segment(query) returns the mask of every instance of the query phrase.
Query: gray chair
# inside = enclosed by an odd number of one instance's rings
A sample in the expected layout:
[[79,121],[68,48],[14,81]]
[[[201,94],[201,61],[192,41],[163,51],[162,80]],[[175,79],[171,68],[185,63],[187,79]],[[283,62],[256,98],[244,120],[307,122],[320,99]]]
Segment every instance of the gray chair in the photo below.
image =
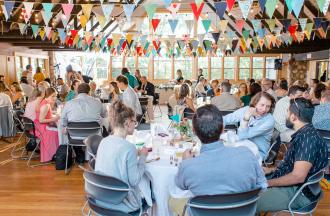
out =
[[[85,190],[87,198],[87,201],[82,209],[83,216],[88,202],[89,206],[89,216],[91,212],[92,212],[98,215],[124,216],[141,215],[142,213],[142,204],[137,212],[129,213],[129,214],[112,209],[105,205],[108,203],[116,205],[122,203],[125,198],[127,197],[128,193],[131,189],[128,184],[120,180],[113,177],[104,175],[91,171],[85,170],[83,175],[85,182]],[[137,200],[137,197],[133,197]]]
[[[312,215],[312,214],[316,209],[318,202],[322,197],[323,193],[320,185],[319,182],[323,179],[324,175],[324,171],[323,169],[309,177],[307,182],[302,185],[290,201],[288,205],[288,209],[280,211],[281,212],[288,212],[293,216],[295,215],[293,214],[306,215]],[[311,192],[316,196],[319,196],[316,200],[312,202],[308,205],[298,209],[294,209],[293,210],[292,205],[298,196],[301,196],[302,194],[303,189],[305,188],[308,187]],[[278,213],[274,214],[275,215]]]
[[272,136],[270,143],[271,145],[269,149],[268,150],[267,154],[264,158],[263,161],[263,165],[267,167],[273,164],[278,153],[279,148],[278,147],[276,151],[276,145],[280,145],[280,139],[279,141],[280,135],[280,133],[276,130],[274,130]]
[[231,194],[214,195],[206,196],[199,196],[189,199],[183,211],[182,216],[184,216],[187,209],[190,216],[215,216],[213,215],[222,216],[254,216],[256,212],[256,203],[259,198],[259,194],[261,190],[260,188],[246,192]]
[[148,102],[149,98],[147,97],[142,97],[144,96],[140,97],[139,96],[139,101],[141,106],[142,112],[142,116],[139,121],[138,123],[141,124],[143,119],[147,117],[145,116],[148,116],[150,122],[150,117],[148,111]]
[[98,122],[69,122],[67,126],[68,140],[66,156],[65,174],[68,174],[70,170],[68,170],[68,163],[69,147],[73,148],[72,149],[73,154],[74,152],[74,147],[86,147],[85,142],[84,144],[84,139],[91,135],[97,134],[101,134],[101,128]]
[[89,163],[90,168],[94,170],[95,166],[95,163],[97,152],[99,145],[103,138],[102,136],[96,134],[88,136],[84,141],[83,141],[86,146],[86,149],[89,156],[90,156]]
[[16,135],[16,131],[12,107],[6,106],[2,106],[4,107],[0,107],[0,120],[1,118],[0,125],[0,137],[13,137]]

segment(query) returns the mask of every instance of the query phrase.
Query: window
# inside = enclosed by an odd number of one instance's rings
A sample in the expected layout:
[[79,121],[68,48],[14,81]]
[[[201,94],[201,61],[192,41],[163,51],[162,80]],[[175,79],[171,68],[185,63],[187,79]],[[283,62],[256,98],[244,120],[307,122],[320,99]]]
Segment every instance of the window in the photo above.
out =
[[222,77],[221,78],[222,68],[222,58],[220,57],[211,57],[211,77],[212,81],[214,79],[221,79]]
[[250,57],[239,57],[239,79],[242,80],[250,78]]
[[[96,58],[96,77],[97,81],[108,79],[108,55],[101,55]],[[99,82],[98,84],[100,84]]]
[[[198,60],[198,69],[201,68],[203,69],[203,75],[205,79],[208,79],[208,57],[199,57]],[[198,70],[197,72],[197,77],[198,75]]]
[[[178,69],[180,68],[183,73],[183,78],[186,79],[191,79],[192,77],[192,58],[190,57],[178,57],[180,58],[176,58],[174,64],[175,74]],[[176,75],[175,76],[176,78]]]
[[148,77],[148,71],[149,57],[138,57],[138,69],[139,69],[142,76],[144,76]]
[[44,69],[45,69],[45,59],[38,59],[38,66]]
[[31,59],[31,64],[32,68],[36,69],[38,67],[37,60],[38,59],[32,58]]
[[154,79],[167,79],[167,80],[171,79],[171,59],[169,58],[154,57],[154,72],[153,70],[154,75]]
[[129,70],[131,74],[134,74],[135,72],[136,67],[135,66],[135,57],[126,57],[125,60],[125,65]]
[[[22,57],[22,66],[24,69],[25,70],[27,65],[31,64],[29,62],[29,58],[27,57]],[[35,69],[34,67],[33,69]]]
[[17,78],[19,81],[21,77],[22,72],[25,70],[25,68],[24,70],[21,64],[21,58],[20,56],[16,56],[15,59],[15,67]]
[[121,70],[123,65],[122,64],[123,59],[122,58],[121,56],[113,56],[112,59],[112,78],[114,79],[119,75],[121,74]]
[[257,80],[261,79],[263,78],[264,62],[264,57],[253,57],[253,65],[252,78],[253,78]]
[[235,77],[235,57],[224,57],[224,79],[234,79]]
[[266,57],[266,78],[274,80],[276,80],[277,76],[277,70],[275,70],[275,61],[276,57]]

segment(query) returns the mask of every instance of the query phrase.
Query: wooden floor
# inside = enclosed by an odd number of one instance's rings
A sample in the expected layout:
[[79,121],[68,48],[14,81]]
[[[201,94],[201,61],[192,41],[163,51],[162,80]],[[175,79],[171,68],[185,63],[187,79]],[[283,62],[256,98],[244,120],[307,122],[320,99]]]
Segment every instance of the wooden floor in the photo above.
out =
[[[25,161],[21,160],[10,160],[10,147],[12,144],[0,140],[0,215],[13,216],[30,215],[37,216],[45,215],[52,216],[81,215],[81,211],[84,201],[84,194],[82,170],[76,167],[71,171],[70,175],[65,175],[63,171],[56,171],[54,165],[49,165],[40,167],[28,168]],[[330,191],[324,193],[325,194],[317,210],[315,215],[322,216],[330,216]]]

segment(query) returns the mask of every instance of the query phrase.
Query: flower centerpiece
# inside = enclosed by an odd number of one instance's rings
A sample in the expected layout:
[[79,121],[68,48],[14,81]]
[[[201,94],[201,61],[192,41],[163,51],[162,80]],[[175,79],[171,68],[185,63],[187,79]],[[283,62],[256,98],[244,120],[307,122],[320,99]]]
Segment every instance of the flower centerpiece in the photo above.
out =
[[180,133],[181,137],[181,139],[183,139],[191,136],[191,121],[186,119],[183,119],[182,121],[175,125],[174,126],[175,129]]

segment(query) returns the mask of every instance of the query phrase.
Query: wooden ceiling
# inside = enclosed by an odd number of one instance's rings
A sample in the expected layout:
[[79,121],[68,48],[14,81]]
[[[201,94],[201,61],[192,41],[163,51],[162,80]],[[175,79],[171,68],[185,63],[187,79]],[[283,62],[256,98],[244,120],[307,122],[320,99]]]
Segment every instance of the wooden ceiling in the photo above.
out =
[[[13,22],[25,22],[19,18],[23,7],[22,2],[31,0],[16,0],[12,14],[8,22],[4,21],[0,23],[0,42],[10,43],[14,46],[25,46],[34,49],[41,49],[46,51],[59,50],[76,50],[78,49],[65,47],[58,40],[54,45],[51,41],[43,40],[38,36],[35,40],[32,35],[32,30],[28,27],[26,35],[21,35],[17,25],[13,25]],[[318,33],[316,33],[314,41],[305,41],[299,44],[294,43],[288,47],[283,45],[278,48],[258,50],[261,53],[301,53],[321,50],[330,48],[330,34],[329,30],[326,39],[319,39]],[[79,4],[88,3],[93,3],[100,5],[100,0],[71,0],[75,5],[72,11],[72,15],[69,19],[68,24],[74,27],[74,29],[79,30],[82,28],[76,15],[82,14],[82,10]],[[277,19],[276,26],[284,28],[280,20],[285,19],[291,19],[295,18],[288,10],[284,0],[279,0],[273,18]],[[89,21],[89,31],[93,31],[104,32],[108,36],[118,27],[118,23],[113,19],[108,22],[103,28],[100,28],[98,21],[94,20],[92,15]],[[311,20],[321,15],[316,4],[316,0],[305,0],[301,14],[301,18],[307,18]],[[68,0],[35,0],[34,9],[34,13],[31,17],[42,10],[42,3],[54,3],[53,11],[53,18],[62,11],[61,3],[68,3]],[[235,21],[241,14],[236,3],[236,7],[229,13],[226,11],[224,18],[228,20],[228,28],[236,33],[237,37],[243,36],[235,29]],[[110,3],[115,3],[116,5],[111,15],[116,18],[125,16],[120,4],[134,3],[133,0],[104,0],[104,4]],[[137,4],[132,16],[146,16],[143,4],[153,2],[161,2],[161,0],[134,0]],[[214,0],[204,0],[205,6],[202,13],[215,12]],[[254,19],[262,19],[263,26],[268,26],[263,19],[270,19],[266,13],[258,10],[254,10]],[[183,3],[182,11],[189,11],[188,3],[192,2],[192,0],[181,0],[180,3]],[[254,30],[251,21],[247,19],[244,28],[250,30]],[[37,24],[36,19],[31,19],[30,24],[45,25],[44,21],[40,18]],[[53,28],[63,28],[62,22],[54,24]],[[324,17],[330,21],[330,11]],[[92,10],[98,10],[100,6],[95,6]],[[0,18],[4,20],[3,14]]]

